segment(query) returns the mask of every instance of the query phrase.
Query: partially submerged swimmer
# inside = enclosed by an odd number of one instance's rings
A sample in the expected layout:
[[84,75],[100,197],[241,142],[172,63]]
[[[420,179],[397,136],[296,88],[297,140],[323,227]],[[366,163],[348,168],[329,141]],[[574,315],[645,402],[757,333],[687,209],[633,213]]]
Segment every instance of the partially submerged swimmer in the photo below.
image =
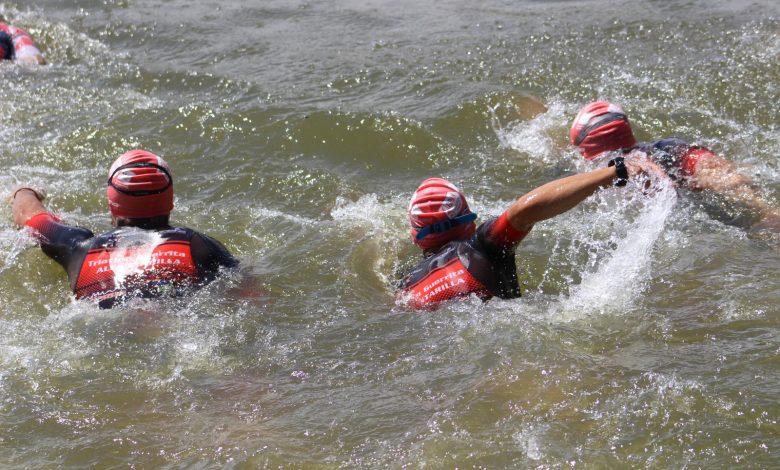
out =
[[0,60],[14,60],[19,62],[44,65],[46,61],[30,35],[23,29],[7,24],[4,17],[0,14]]
[[13,221],[19,226],[29,227],[44,253],[63,266],[68,275],[71,288],[77,299],[88,299],[98,303],[100,307],[110,308],[129,298],[140,297],[178,296],[212,281],[222,268],[234,268],[239,264],[220,242],[189,228],[177,227],[169,225],[169,215],[173,208],[173,183],[170,168],[162,158],[143,150],[134,150],[121,155],[109,169],[107,193],[114,229],[99,236],[84,228],[67,225],[58,217],[45,209],[40,192],[30,188],[19,188],[12,196]]
[[619,105],[603,101],[597,101],[584,106],[579,112],[570,129],[570,143],[578,148],[583,157],[589,160],[600,162],[622,155],[628,159],[635,157],[649,158],[658,165],[667,176],[681,186],[695,191],[708,190],[719,194],[731,202],[753,213],[756,219],[752,227],[757,230],[767,229],[780,233],[780,210],[772,206],[758,194],[751,179],[739,173],[735,165],[705,147],[692,144],[677,138],[670,138],[644,143],[637,143],[627,116]]
[[521,296],[516,270],[515,249],[537,223],[568,211],[602,187],[625,185],[629,177],[648,172],[642,160],[629,162],[618,156],[602,168],[552,181],[533,190],[518,199],[498,217],[476,226],[476,214],[472,213],[464,196],[459,189],[450,182],[440,178],[432,178],[425,181],[417,188],[410,202],[409,213],[413,242],[424,251],[424,257],[399,284],[398,297],[414,308],[434,308],[442,301],[475,295],[484,300],[494,297],[515,298]]

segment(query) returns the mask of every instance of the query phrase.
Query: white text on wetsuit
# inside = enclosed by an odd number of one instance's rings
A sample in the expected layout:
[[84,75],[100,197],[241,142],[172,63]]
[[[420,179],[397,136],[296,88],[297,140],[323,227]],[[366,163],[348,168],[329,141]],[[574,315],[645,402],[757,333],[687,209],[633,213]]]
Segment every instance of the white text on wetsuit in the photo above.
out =
[[[182,264],[182,260],[177,258],[187,258],[187,253],[170,249],[169,251],[158,252],[152,253],[148,262],[138,267],[139,269],[159,267],[160,266],[174,266]],[[88,267],[98,267],[95,273],[109,272],[112,269],[108,266],[112,260],[106,258],[93,260],[88,261]]]
[[465,273],[465,269],[459,269],[459,270],[446,273],[444,276],[436,279],[429,284],[423,287],[423,295],[422,300],[427,301],[437,294],[438,294],[458,285],[465,284],[466,282],[462,277]]

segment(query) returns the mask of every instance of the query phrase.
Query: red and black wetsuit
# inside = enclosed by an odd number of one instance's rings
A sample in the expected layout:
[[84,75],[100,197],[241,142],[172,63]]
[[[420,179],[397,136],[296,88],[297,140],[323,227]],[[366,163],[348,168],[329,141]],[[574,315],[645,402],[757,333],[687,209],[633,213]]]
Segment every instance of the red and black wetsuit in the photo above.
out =
[[469,239],[449,242],[434,252],[426,255],[399,284],[399,294],[414,307],[432,307],[439,302],[474,294],[485,300],[495,296],[502,298],[515,298],[521,296],[517,276],[514,250],[517,245],[529,232],[515,230],[509,223],[506,212],[499,217],[482,224]]
[[685,141],[675,138],[669,138],[647,143],[640,143],[626,150],[625,153],[638,150],[646,154],[656,163],[664,169],[670,178],[695,189],[695,176],[698,162],[703,158],[715,156],[709,149],[701,146],[692,145]]
[[203,285],[213,280],[221,267],[235,267],[238,263],[220,242],[188,228],[169,227],[152,230],[130,227],[121,227],[104,234],[97,236],[87,229],[65,225],[51,213],[40,213],[29,219],[25,225],[33,229],[44,253],[64,267],[68,275],[71,288],[77,299],[92,299],[105,309],[129,297],[155,297],[163,295],[179,295],[189,289]]

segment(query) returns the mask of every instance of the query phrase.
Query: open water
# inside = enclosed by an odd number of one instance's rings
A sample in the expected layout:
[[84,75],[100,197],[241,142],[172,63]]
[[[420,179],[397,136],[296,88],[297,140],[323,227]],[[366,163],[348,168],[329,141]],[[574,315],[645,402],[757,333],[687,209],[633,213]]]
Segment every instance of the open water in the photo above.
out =
[[417,314],[394,302],[393,285],[419,254],[409,240],[405,209],[411,192],[425,177],[441,175],[458,182],[483,220],[498,214],[520,194],[546,181],[590,168],[567,144],[568,126],[581,105],[599,97],[624,104],[642,141],[675,135],[710,146],[755,179],[766,199],[780,205],[780,2],[766,0],[360,1],[41,0],[0,2],[0,12],[35,36],[51,65],[39,68],[0,63],[0,191],[25,182],[48,190],[48,205],[68,221],[99,232],[110,229],[104,191],[107,167],[121,152],[138,146],[160,154],[173,165],[177,197],[173,221],[220,238],[242,263],[242,275],[224,278],[186,300],[139,302],[121,310],[103,311],[70,297],[63,271],[12,225],[7,205],[0,210],[0,468],[777,468],[780,458],[780,243],[776,237],[752,233],[745,221],[713,196],[663,188],[650,198],[634,188],[604,190],[564,216],[538,225],[517,251],[524,296],[516,300],[468,301]]

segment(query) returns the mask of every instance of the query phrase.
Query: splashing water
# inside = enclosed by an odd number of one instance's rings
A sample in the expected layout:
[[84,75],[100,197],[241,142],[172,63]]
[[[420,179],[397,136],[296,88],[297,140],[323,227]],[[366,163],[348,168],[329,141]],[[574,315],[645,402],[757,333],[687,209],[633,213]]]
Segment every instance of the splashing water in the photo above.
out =
[[0,248],[5,253],[2,266],[0,266],[0,274],[13,267],[16,260],[23,251],[34,244],[32,238],[27,236],[24,232],[16,231],[7,231],[3,230],[0,234]]
[[[7,206],[0,232],[6,266],[0,277],[0,391],[0,468],[64,465],[170,467],[394,467],[775,468],[778,460],[778,256],[776,247],[710,217],[698,199],[682,191],[675,207],[673,190],[646,197],[629,188],[604,190],[567,213],[538,225],[517,250],[524,298],[456,303],[419,316],[393,304],[394,282],[420,255],[408,235],[408,196],[424,176],[444,175],[460,183],[484,221],[501,213],[518,195],[560,176],[593,168],[568,145],[568,127],[579,106],[598,98],[620,102],[628,110],[640,141],[676,135],[706,145],[752,175],[775,206],[778,200],[778,37],[780,2],[679,2],[570,2],[571,15],[561,15],[559,2],[406,2],[401,10],[387,2],[306,2],[219,2],[100,2],[100,8],[82,8],[87,2],[3,2],[2,11],[36,38],[50,65],[39,68],[0,65],[6,86],[0,135],[1,186],[40,185],[52,195],[47,207],[86,227],[105,227],[105,168],[119,153],[136,146],[163,153],[178,170],[176,221],[214,236],[238,257],[245,272],[269,286],[264,302],[237,296],[230,282],[214,282],[184,298],[136,299],[111,312],[70,298],[63,270],[12,228]],[[547,112],[525,100],[525,93],[541,97]]]
[[535,160],[548,164],[554,164],[559,163],[560,153],[556,147],[555,139],[552,133],[561,126],[561,118],[566,115],[565,106],[557,102],[549,103],[547,110],[526,121],[516,121],[503,125],[496,114],[494,109],[491,109],[491,124],[501,146],[527,154]]
[[[630,309],[635,300],[640,296],[651,273],[652,255],[653,247],[663,232],[667,220],[671,214],[677,200],[677,194],[670,181],[657,182],[655,193],[649,196],[641,195],[638,190],[636,196],[625,200],[621,208],[619,203],[615,209],[607,208],[608,213],[596,214],[601,217],[624,211],[634,204],[639,205],[639,212],[635,218],[621,227],[617,227],[601,250],[596,250],[596,256],[607,255],[603,260],[591,260],[590,264],[597,266],[595,271],[583,271],[580,284],[572,288],[570,295],[563,305],[563,312],[590,312],[623,311]],[[617,217],[628,221],[627,214],[618,213]],[[603,194],[600,196],[608,198],[615,194]]]
[[123,285],[128,276],[142,272],[145,267],[153,266],[154,262],[153,255],[154,250],[163,242],[163,238],[157,233],[136,229],[123,230],[118,238],[116,249],[111,252],[108,262],[109,268],[113,272],[116,285],[121,286]]
[[384,217],[379,216],[382,212],[386,212],[390,209],[381,205],[376,194],[369,194],[360,197],[357,202],[353,202],[341,197],[337,198],[336,204],[331,212],[331,216],[334,220],[338,220],[353,224],[363,224],[368,225],[374,230],[380,230],[384,229],[385,223]]

